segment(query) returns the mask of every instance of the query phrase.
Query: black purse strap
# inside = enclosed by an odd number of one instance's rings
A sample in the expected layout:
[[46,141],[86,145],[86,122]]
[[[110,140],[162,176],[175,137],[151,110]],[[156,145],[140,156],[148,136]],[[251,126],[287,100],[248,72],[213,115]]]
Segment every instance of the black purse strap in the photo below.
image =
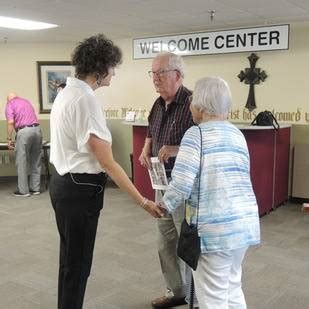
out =
[[[199,130],[200,134],[200,162],[199,166],[198,183],[198,199],[196,221],[196,226],[198,226],[199,209],[200,199],[200,182],[201,178],[202,162],[203,155],[202,146],[202,132],[200,127],[198,126],[197,126]],[[186,217],[186,204],[185,206],[185,219]]]
[[200,153],[200,163],[199,167],[198,184],[198,198],[197,211],[196,226],[198,226],[199,211],[200,201],[200,184],[201,178],[202,162],[203,155],[202,146],[202,132],[200,127],[198,126],[200,133],[200,148],[201,146]]
[[278,124],[277,120],[274,115],[270,112],[270,114],[272,118],[276,124],[276,127],[274,123],[273,124],[274,129],[277,130],[280,128],[279,123]]
[[257,121],[257,114],[251,123],[251,125],[256,125]]

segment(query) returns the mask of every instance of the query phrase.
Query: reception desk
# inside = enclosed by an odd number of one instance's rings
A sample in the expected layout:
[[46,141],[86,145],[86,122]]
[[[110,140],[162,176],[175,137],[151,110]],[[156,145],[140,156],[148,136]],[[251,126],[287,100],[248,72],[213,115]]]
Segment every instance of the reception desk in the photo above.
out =
[[124,125],[132,126],[133,130],[133,164],[134,184],[137,188],[143,195],[149,199],[154,200],[155,193],[152,188],[151,183],[148,172],[147,168],[142,167],[138,159],[142,151],[147,133],[147,128],[148,124],[144,122],[123,122]]
[[[258,203],[260,216],[264,215],[281,204],[288,200],[289,161],[290,137],[290,125],[282,125],[278,131],[272,127],[264,126],[250,126],[238,125],[238,127],[243,133],[247,141],[250,157],[250,169],[252,184]],[[125,122],[123,124],[132,126],[133,130],[133,163],[134,183],[140,192],[150,199],[154,199],[154,192],[151,187],[148,171],[140,165],[138,159],[142,150],[147,132],[147,123]]]
[[280,129],[276,130],[270,126],[238,126],[245,136],[248,146],[250,157],[250,173],[253,187],[259,208],[259,214],[262,216],[278,206],[288,200],[289,163],[290,145],[290,125],[281,125]]

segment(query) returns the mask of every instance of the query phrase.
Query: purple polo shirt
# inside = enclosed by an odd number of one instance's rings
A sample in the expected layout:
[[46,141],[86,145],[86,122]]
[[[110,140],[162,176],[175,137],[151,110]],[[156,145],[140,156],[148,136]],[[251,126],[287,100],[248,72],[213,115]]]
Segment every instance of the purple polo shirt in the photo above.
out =
[[5,113],[6,115],[6,119],[9,121],[14,121],[14,125],[15,129],[20,127],[34,124],[38,123],[38,120],[35,114],[34,108],[33,107],[31,103],[27,100],[23,98],[19,97],[16,97],[7,102]]

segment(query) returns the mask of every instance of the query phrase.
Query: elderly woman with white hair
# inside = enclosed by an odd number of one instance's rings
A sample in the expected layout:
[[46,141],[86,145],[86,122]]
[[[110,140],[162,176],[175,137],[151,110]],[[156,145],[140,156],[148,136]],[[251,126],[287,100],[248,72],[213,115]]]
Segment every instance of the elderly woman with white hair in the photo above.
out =
[[187,200],[187,221],[196,222],[196,217],[198,213],[198,233],[200,237],[201,252],[196,270],[193,274],[198,301],[201,309],[217,309],[234,308],[240,309],[247,308],[241,285],[242,264],[247,248],[260,242],[260,231],[258,209],[250,178],[250,166],[248,148],[244,137],[240,130],[227,120],[227,115],[231,108],[231,94],[227,83],[220,78],[211,77],[201,79],[196,83],[190,108],[195,122],[199,126],[194,126],[187,130],[182,140],[172,175],[172,179],[164,196],[162,206],[166,208],[169,213],[173,213],[177,207]]

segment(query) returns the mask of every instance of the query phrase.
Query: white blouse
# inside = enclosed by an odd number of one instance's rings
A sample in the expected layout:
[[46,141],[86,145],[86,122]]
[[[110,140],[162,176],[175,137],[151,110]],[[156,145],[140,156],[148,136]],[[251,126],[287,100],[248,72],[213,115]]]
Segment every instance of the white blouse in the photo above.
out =
[[74,173],[85,173],[94,174],[102,172],[102,168],[89,148],[88,141],[91,133],[97,136],[97,137],[110,143],[113,141],[109,130],[106,125],[106,121],[100,103],[96,98],[92,89],[87,83],[76,78],[68,77],[66,86],[57,96],[53,105],[50,118],[51,150],[50,148],[50,161],[55,167],[59,174],[63,175],[69,172]]

